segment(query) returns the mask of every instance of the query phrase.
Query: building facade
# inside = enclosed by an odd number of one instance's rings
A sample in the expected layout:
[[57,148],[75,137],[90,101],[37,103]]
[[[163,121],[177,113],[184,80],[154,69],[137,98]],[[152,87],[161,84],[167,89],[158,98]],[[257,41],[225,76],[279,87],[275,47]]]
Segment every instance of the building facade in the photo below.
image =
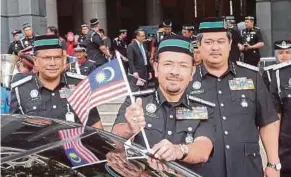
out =
[[44,34],[47,26],[53,25],[58,27],[62,37],[69,31],[76,33],[80,33],[80,25],[84,23],[88,23],[91,18],[97,17],[100,21],[100,25],[105,31],[109,37],[114,38],[119,28],[126,28],[129,32],[129,39],[132,35],[134,30],[140,26],[149,25],[159,25],[163,19],[172,19],[174,31],[180,31],[182,24],[198,24],[201,18],[208,17],[231,15],[235,16],[237,22],[243,21],[245,16],[252,15],[257,17],[257,24],[262,30],[266,45],[262,51],[264,57],[272,55],[271,49],[273,41],[286,38],[291,36],[291,0],[1,0],[1,53],[6,53],[8,45],[13,36],[9,33],[15,29],[20,29],[23,23],[31,23],[36,34]]

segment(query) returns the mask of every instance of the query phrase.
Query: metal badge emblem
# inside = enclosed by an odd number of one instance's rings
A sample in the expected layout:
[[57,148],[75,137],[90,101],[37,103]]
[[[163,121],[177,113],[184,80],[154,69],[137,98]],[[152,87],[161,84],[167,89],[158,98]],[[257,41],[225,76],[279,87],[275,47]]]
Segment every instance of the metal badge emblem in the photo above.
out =
[[241,101],[241,106],[244,107],[248,107],[248,104],[246,100],[244,98],[242,102]]
[[201,87],[201,82],[197,81],[195,81],[192,86],[194,90],[195,89],[200,89]]
[[31,98],[36,98],[38,95],[38,91],[34,89],[35,90],[31,90],[30,94]]
[[151,103],[150,103],[146,105],[146,111],[150,113],[154,113],[155,112],[157,108],[155,104]]
[[191,133],[187,133],[187,135],[185,139],[185,143],[188,144],[189,144],[193,143],[194,139]]

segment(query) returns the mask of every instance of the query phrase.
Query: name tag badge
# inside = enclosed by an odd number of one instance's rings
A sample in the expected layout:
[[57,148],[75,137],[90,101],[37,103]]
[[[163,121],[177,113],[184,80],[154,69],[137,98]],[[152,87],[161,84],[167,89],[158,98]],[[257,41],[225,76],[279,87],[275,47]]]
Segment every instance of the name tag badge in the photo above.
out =
[[74,115],[72,112],[67,112],[65,116],[66,116],[66,121],[75,122]]
[[252,79],[242,78],[236,78],[232,80],[229,80],[229,84],[230,90],[251,90],[255,89],[254,84]]
[[185,108],[178,107],[177,109],[176,107],[176,119],[184,119],[195,120],[208,119],[208,112],[206,107],[192,107],[192,110]]

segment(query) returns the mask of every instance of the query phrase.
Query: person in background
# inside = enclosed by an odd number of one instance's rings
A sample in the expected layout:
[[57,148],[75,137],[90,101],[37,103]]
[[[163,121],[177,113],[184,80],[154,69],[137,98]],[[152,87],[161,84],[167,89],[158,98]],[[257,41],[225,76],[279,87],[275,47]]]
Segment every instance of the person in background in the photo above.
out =
[[22,48],[23,50],[22,45],[20,39],[20,34],[22,33],[21,30],[15,30],[10,33],[13,35],[13,40],[10,44],[8,50],[8,52],[6,53],[11,54],[18,55],[18,53]]
[[64,39],[61,37],[59,35],[58,28],[54,26],[48,26],[47,29],[47,33],[45,34],[50,35],[55,35],[59,36],[59,42],[60,40],[61,44],[65,57],[66,55],[66,43],[65,39]]
[[198,41],[196,40],[192,42],[192,43],[194,50],[194,65],[198,66],[198,65],[202,63],[202,60],[198,46],[199,46]]
[[68,32],[66,36],[67,40],[66,43],[67,55],[72,56],[73,56],[75,55],[74,48],[75,43],[76,45],[75,41],[75,37],[73,32]]
[[89,26],[86,24],[82,24],[81,27],[81,34],[78,39],[78,43],[83,43],[86,38],[87,33],[88,35],[89,30]]
[[183,36],[189,38],[189,39],[191,43],[196,40],[196,36],[194,34],[194,26],[192,25],[183,25],[182,30],[181,32]]
[[279,41],[275,41],[274,44],[275,55],[277,64],[275,64],[268,66],[264,67],[264,70],[262,76],[265,83],[268,89],[269,89],[270,83],[272,79],[272,75],[274,74],[273,69],[278,63],[286,62],[290,60],[291,60],[291,41],[285,40],[281,40]]
[[76,59],[76,61],[69,64],[69,70],[70,72],[79,74],[87,76],[95,69],[95,65],[94,61],[87,59],[86,48],[86,46],[85,45],[80,43],[81,44],[76,44],[74,47]]
[[262,35],[262,34],[259,28],[254,26],[254,22],[255,18],[251,16],[247,16],[246,18],[245,16],[245,24],[246,28],[243,30],[242,31],[243,42],[244,50],[243,52],[244,56],[244,62],[246,63],[257,67],[260,60],[260,53],[259,49],[263,47],[264,45],[264,41]]
[[104,29],[99,29],[99,33],[101,38],[104,42],[104,44],[107,48],[108,52],[111,51],[111,40],[107,35],[106,37]]
[[[112,49],[115,51],[116,50],[122,55],[125,57],[127,57],[127,44],[126,40],[127,34],[127,30],[125,29],[121,29],[120,28],[118,37],[114,38],[112,45]],[[128,60],[126,60],[123,58],[122,57],[123,66],[127,74],[129,65],[128,63]]]
[[31,24],[27,23],[26,23],[22,25],[24,34],[24,37],[21,39],[20,39],[22,46],[23,50],[24,49],[28,47],[33,45],[32,44],[34,40],[35,36],[33,32],[33,30]]

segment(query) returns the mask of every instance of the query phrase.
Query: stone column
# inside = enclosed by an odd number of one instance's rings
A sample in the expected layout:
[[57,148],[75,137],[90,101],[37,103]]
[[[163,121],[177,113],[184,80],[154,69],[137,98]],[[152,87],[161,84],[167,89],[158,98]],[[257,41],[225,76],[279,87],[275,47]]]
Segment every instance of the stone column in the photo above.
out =
[[147,9],[147,21],[148,25],[158,25],[162,22],[161,15],[161,7],[160,0],[148,0],[146,1]]
[[274,54],[273,50],[274,52],[273,45],[274,41],[279,40],[287,39],[291,37],[291,18],[290,14],[291,4],[291,0],[256,0],[256,13],[257,25],[261,30],[264,39],[265,45],[261,51],[263,57],[273,56]]
[[83,16],[84,22],[89,24],[90,20],[90,19],[94,18],[98,18],[100,22],[100,28],[104,29],[107,34],[107,22],[106,5],[106,0],[83,0]]
[[57,0],[46,0],[46,12],[47,12],[46,16],[47,22],[47,26],[54,26],[58,27],[58,21],[57,4]]

